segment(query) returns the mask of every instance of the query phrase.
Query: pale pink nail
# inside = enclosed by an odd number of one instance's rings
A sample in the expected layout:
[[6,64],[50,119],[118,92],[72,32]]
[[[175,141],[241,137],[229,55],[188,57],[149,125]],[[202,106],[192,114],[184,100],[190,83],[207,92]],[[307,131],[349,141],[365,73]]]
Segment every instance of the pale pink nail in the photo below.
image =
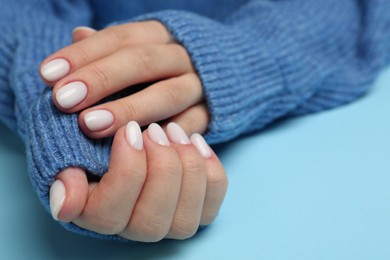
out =
[[200,134],[199,134],[196,133],[191,136],[191,140],[192,144],[196,147],[200,154],[205,158],[210,158],[212,154],[210,148],[204,139]]
[[139,150],[139,151],[143,149],[143,144],[142,133],[140,127],[138,123],[134,121],[131,121],[127,124],[126,129],[126,139],[129,145],[131,145],[134,149]]
[[182,128],[177,124],[173,122],[172,122],[167,125],[167,131],[169,138],[173,143],[185,145],[191,144],[190,140]]
[[65,186],[63,182],[61,180],[57,179],[52,185],[50,189],[50,206],[52,215],[55,220],[58,220],[58,215],[62,207],[65,200],[66,194]]
[[158,124],[154,123],[150,124],[147,131],[148,131],[148,134],[151,140],[160,145],[167,146],[169,146],[169,141],[166,135],[163,130]]
[[86,30],[92,32],[96,32],[96,30],[90,27],[84,26],[77,26],[79,27],[75,27],[72,32],[72,34],[79,30]]
[[56,96],[56,100],[59,105],[60,106],[64,109],[69,109],[75,106],[84,100],[87,95],[88,89],[87,91],[87,87],[83,82],[79,81],[75,81],[67,84],[63,86],[57,91]]
[[104,130],[108,128],[112,125],[114,121],[114,117],[112,113],[106,110],[96,110],[87,113],[84,118],[84,121],[87,127],[90,131],[100,131]]
[[68,74],[70,69],[70,65],[68,61],[64,59],[60,58],[58,58],[50,61],[41,67],[41,74],[44,79],[48,81],[56,81],[60,79]]

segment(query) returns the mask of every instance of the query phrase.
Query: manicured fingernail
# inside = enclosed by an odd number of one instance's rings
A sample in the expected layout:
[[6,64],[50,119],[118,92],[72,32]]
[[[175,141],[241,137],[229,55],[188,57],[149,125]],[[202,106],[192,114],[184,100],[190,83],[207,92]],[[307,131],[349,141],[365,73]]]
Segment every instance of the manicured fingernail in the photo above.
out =
[[151,124],[150,124],[147,131],[148,131],[148,134],[152,141],[153,141],[158,144],[165,146],[169,146],[169,141],[166,135],[163,130],[158,124],[154,123],[153,123]]
[[212,154],[211,155],[211,150],[210,148],[204,139],[200,134],[199,134],[196,133],[191,136],[191,141],[192,143],[197,149],[204,158],[210,158]]
[[72,34],[79,30],[86,30],[92,32],[96,32],[96,30],[90,27],[84,26],[77,26],[79,27],[75,27],[72,32]]
[[60,59],[55,59],[50,61],[41,67],[41,74],[44,79],[48,81],[56,81],[60,79],[69,73],[70,67],[69,63],[66,59],[58,58]]
[[67,84],[62,87],[57,91],[56,96],[57,103],[64,109],[68,109],[73,107],[83,101],[87,95],[87,88],[85,84],[83,82],[79,81],[75,81]]
[[61,180],[57,179],[52,185],[50,189],[50,206],[52,215],[55,220],[58,220],[58,215],[62,207],[65,200],[66,194],[65,186],[63,182]]
[[173,143],[185,145],[191,144],[190,140],[182,128],[177,124],[173,122],[172,122],[167,125],[167,131],[169,138]]
[[139,151],[143,149],[143,144],[142,133],[140,127],[137,122],[133,121],[131,121],[127,124],[126,129],[126,139],[129,145],[131,145],[134,149],[139,150]]
[[114,117],[112,113],[106,110],[94,110],[96,111],[89,112],[85,115],[84,120],[85,123],[87,127],[90,131],[101,131],[106,129],[112,125],[114,121]]

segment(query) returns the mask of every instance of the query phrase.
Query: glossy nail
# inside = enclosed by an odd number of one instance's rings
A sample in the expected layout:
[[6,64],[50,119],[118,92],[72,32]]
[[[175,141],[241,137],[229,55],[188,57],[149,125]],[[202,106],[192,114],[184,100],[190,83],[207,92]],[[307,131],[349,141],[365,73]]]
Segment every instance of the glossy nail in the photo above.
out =
[[68,61],[64,59],[60,58],[58,58],[50,61],[41,67],[41,74],[44,79],[48,81],[56,81],[60,79],[68,74],[70,69],[70,65]]
[[202,156],[207,159],[208,158],[210,158],[212,154],[210,148],[204,139],[200,134],[195,133],[190,138],[192,143],[197,149]]
[[60,106],[64,109],[69,109],[80,103],[80,102],[84,100],[87,95],[87,88],[85,84],[83,82],[79,81],[75,81],[67,84],[62,87],[57,91],[56,96],[56,100],[59,105]]
[[72,32],[72,34],[79,30],[86,30],[92,32],[96,32],[96,30],[90,27],[84,26],[77,26],[79,27],[75,27]]
[[127,125],[126,128],[125,133],[126,131],[126,139],[129,145],[131,145],[135,150],[139,150],[139,151],[143,149],[143,144],[142,133],[140,127],[138,123],[134,121],[130,121]]
[[174,143],[179,144],[186,145],[191,144],[190,140],[182,128],[177,124],[173,122],[172,122],[167,125],[167,131],[169,139]]
[[166,135],[163,130],[158,124],[154,123],[153,123],[151,124],[150,124],[147,131],[148,131],[148,136],[149,136],[151,140],[160,145],[167,146],[169,146],[169,141]]
[[114,121],[114,117],[112,113],[106,110],[94,110],[96,111],[89,112],[85,115],[84,120],[85,123],[88,129],[95,132],[104,130],[108,128],[112,125]]
[[65,186],[63,182],[61,180],[57,179],[52,185],[50,189],[50,206],[52,215],[55,220],[58,220],[58,215],[62,207],[65,200],[66,194]]

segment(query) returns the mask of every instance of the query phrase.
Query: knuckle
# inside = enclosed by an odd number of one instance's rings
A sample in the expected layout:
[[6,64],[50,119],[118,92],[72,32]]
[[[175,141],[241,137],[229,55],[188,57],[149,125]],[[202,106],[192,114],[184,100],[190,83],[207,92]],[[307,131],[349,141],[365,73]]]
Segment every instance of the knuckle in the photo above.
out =
[[198,78],[197,74],[193,73],[187,73],[187,75],[186,73],[184,77],[183,75],[183,80],[186,84],[187,85],[193,86],[194,85],[201,85],[201,83],[199,77]]
[[201,223],[202,226],[206,226],[211,224],[216,218],[216,214],[214,213],[209,212],[205,212],[204,214],[203,212]]
[[138,45],[131,48],[134,54],[138,61],[141,68],[148,73],[152,73],[151,74],[155,72],[157,68],[157,65],[154,58],[155,56],[155,52],[152,47],[145,45]]
[[90,75],[93,75],[99,83],[101,89],[106,89],[109,87],[110,77],[110,69],[105,66],[100,64],[101,65],[94,64],[96,65],[91,65],[89,68],[90,72],[89,70]]
[[205,166],[203,162],[203,159],[198,156],[185,156],[183,162],[184,160],[183,165],[187,172],[188,171],[193,172],[197,174],[198,175],[206,172],[206,170]]
[[[138,168],[124,169],[126,170],[115,171],[115,175],[117,179],[120,179],[122,183],[126,183],[130,185],[139,185],[143,185],[146,179],[147,173],[146,175],[146,170],[142,167],[136,167]],[[109,167],[108,172],[112,171]]]
[[167,174],[175,174],[182,170],[181,169],[182,166],[180,160],[175,156],[176,157],[165,158],[163,159],[165,160],[161,160],[160,163],[159,167],[161,171]]
[[113,215],[108,218],[103,218],[99,215],[95,215],[88,218],[89,225],[91,226],[93,230],[99,233],[109,235],[114,235],[119,233],[123,231],[126,227],[127,223],[123,223],[117,218]]
[[137,115],[139,110],[140,104],[139,105],[138,101],[132,100],[134,101],[130,102],[129,101],[125,99],[121,99],[116,101],[117,102],[119,111],[122,110],[124,111],[124,114],[126,118],[123,119],[125,123],[126,121],[127,123],[128,119],[132,119],[136,118]]
[[201,98],[203,95],[203,90],[202,83],[198,75],[194,73],[187,73],[183,78],[184,81],[186,86],[188,86],[189,90],[193,96],[195,96]]
[[169,237],[171,237],[175,239],[182,240],[190,238],[196,234],[198,228],[198,224],[194,222],[184,221],[175,221],[172,225],[171,229],[169,233]]
[[180,56],[182,57],[189,56],[187,50],[180,44],[171,44],[170,46],[175,54],[177,55],[175,56]]
[[182,68],[185,68],[185,71],[191,72],[189,71],[194,71],[194,69],[190,56],[185,47],[180,44],[172,44],[170,45],[169,45],[172,49],[174,57],[177,57],[183,61],[185,61],[186,62],[182,63],[186,65]]
[[228,180],[227,176],[223,170],[221,173],[215,174],[209,174],[208,177],[208,184],[214,187],[215,189],[222,190],[222,191],[227,189],[228,185]]
[[126,36],[120,28],[122,27],[118,26],[111,26],[113,27],[108,27],[105,31],[106,34],[108,39],[110,39],[112,43],[113,43],[119,48],[125,45],[126,41]]
[[181,104],[182,98],[182,97],[179,92],[179,91],[175,90],[177,89],[173,87],[168,87],[164,93],[165,94],[165,98],[168,102],[168,104],[174,105]]
[[71,50],[70,48],[72,48],[73,47],[69,47],[68,51],[69,49],[70,53],[75,53],[71,56],[75,55],[73,56],[77,57],[79,65],[77,66],[81,66],[84,64],[89,64],[91,60],[90,54],[89,53],[87,49],[80,47],[76,48],[76,46],[74,50]]
[[147,175],[146,170],[146,165],[145,168],[141,167],[140,167],[136,169],[132,169],[131,178],[131,182],[128,183],[133,183],[133,184],[137,183],[144,184],[146,180]]
[[133,232],[136,234],[136,238],[138,241],[145,242],[157,242],[162,240],[168,233],[168,231],[166,227],[160,223],[156,221],[143,221],[144,224],[138,225],[135,231]]

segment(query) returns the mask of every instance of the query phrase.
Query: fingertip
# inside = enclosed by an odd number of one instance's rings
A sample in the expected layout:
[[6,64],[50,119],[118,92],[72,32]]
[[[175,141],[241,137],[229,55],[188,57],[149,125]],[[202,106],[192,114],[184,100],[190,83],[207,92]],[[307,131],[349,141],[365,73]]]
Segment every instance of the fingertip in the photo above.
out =
[[187,145],[191,144],[191,142],[187,135],[181,126],[174,122],[170,122],[166,127],[166,131],[168,135],[168,137],[173,143],[178,144]]
[[70,222],[79,217],[83,210],[86,204],[89,189],[88,182],[86,174],[84,170],[79,168],[67,168],[59,173],[57,178],[51,187],[50,192],[50,203],[52,214],[54,219],[64,222]]
[[149,138],[155,143],[164,146],[170,146],[170,143],[167,136],[161,126],[156,123],[153,123],[148,126],[147,131]]
[[95,33],[96,33],[96,30],[92,28],[85,26],[78,26],[80,27],[75,27],[73,31],[72,32],[72,42],[74,43],[82,40],[89,37]]
[[96,30],[90,27],[86,26],[78,26],[74,28],[72,32],[72,34],[82,31],[86,31],[87,32],[92,33],[96,32]]
[[66,197],[66,190],[64,184],[61,180],[57,179],[52,185],[50,189],[50,207],[52,215],[52,217],[56,220],[58,220],[58,215],[62,207]]
[[39,70],[40,75],[43,80],[51,86],[53,86],[55,82],[59,80],[65,76],[70,72],[70,63],[67,59],[63,58],[54,58],[56,59],[47,60],[47,59],[41,63]]
[[197,133],[194,133],[190,138],[191,142],[197,149],[202,156],[206,159],[211,158],[212,154],[211,148],[209,146],[201,135]]
[[114,114],[110,111],[105,109],[100,109],[98,110],[94,110],[90,112],[87,112],[84,116],[84,122],[89,131],[96,132],[100,132],[105,130],[112,126],[115,120]]
[[[144,140],[141,129],[138,123],[134,121],[129,121],[126,125],[119,127],[115,134],[111,150],[110,163],[110,168],[118,170],[122,169],[131,170],[134,164],[133,159],[137,158],[138,162],[145,160],[144,145]],[[132,160],[128,159],[131,155]]]
[[[115,114],[106,110],[103,112],[101,111],[105,109],[100,110],[92,110],[92,111],[88,109],[81,112],[78,118],[78,122],[80,130],[86,135],[91,138],[97,139],[112,136],[119,131],[119,127],[118,126],[119,124]],[[98,111],[98,113],[94,112]]]
[[126,126],[125,132],[126,134],[126,139],[129,145],[133,147],[136,150],[141,151],[143,148],[143,143],[142,132],[140,127],[138,123],[134,121],[130,121]]

